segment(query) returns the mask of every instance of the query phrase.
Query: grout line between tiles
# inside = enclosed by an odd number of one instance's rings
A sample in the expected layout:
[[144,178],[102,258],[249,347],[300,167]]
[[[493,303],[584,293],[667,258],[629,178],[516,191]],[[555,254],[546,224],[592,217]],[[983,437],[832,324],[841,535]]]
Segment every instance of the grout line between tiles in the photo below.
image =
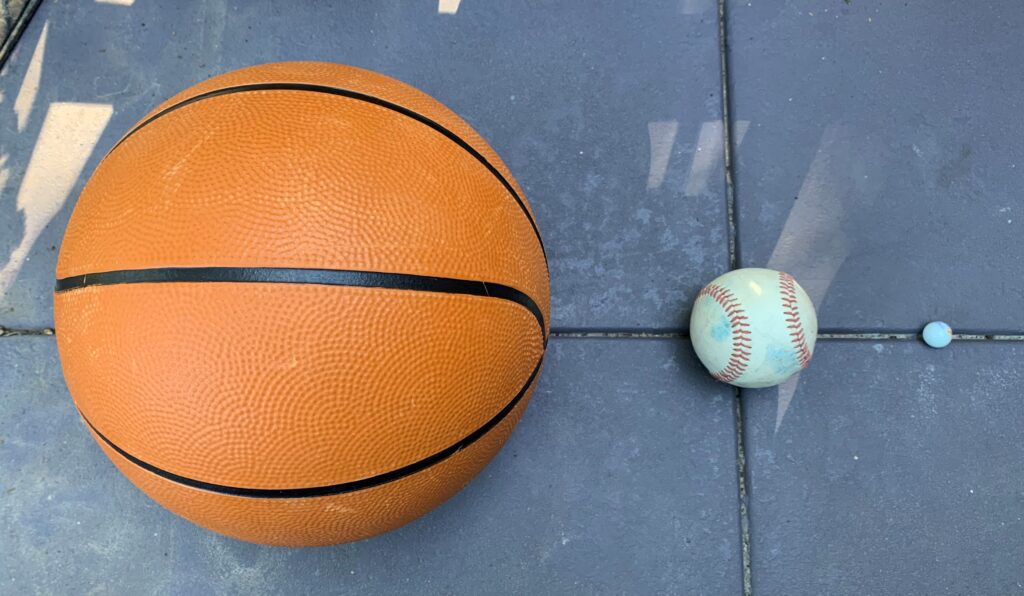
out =
[[[817,340],[836,340],[855,341],[860,340],[877,341],[881,340],[902,341],[918,341],[922,336],[918,333],[853,332],[826,332],[818,333]],[[954,341],[984,342],[988,341],[999,342],[1024,342],[1024,334],[971,333],[961,333],[952,335]]]
[[[642,331],[587,329],[573,329],[569,330],[555,330],[550,333],[551,338],[606,338],[629,339],[689,339],[688,333],[684,331]],[[915,333],[840,332],[822,332],[817,335],[817,341],[920,341],[920,334]],[[988,333],[970,334],[953,334],[954,342],[962,341],[971,342],[1024,342],[1024,334],[992,334]]]
[[1019,342],[1024,341],[1024,335],[1006,334],[954,334],[953,337],[954,341],[996,341]]
[[29,328],[23,329],[11,328],[7,328],[0,326],[0,338],[6,337],[25,336],[50,336],[54,335],[54,330],[51,328]]
[[749,497],[747,486],[747,470],[745,452],[745,437],[743,419],[743,403],[741,397],[741,388],[733,387],[736,447],[737,485],[739,505],[739,514],[741,542],[743,589],[744,596],[752,596],[751,542],[750,535]]
[[895,332],[891,333],[881,332],[838,332],[818,331],[817,340],[894,340],[898,341],[915,340],[920,339],[920,334]]
[[732,172],[733,167],[732,158],[732,125],[730,111],[729,76],[727,54],[728,48],[726,26],[726,11],[725,0],[718,0],[718,9],[720,72],[720,100],[721,106],[723,163],[728,234],[728,245],[729,269],[733,270],[739,268],[738,245],[738,232],[734,183]]
[[[680,330],[613,330],[580,328],[575,329],[552,330],[549,337],[556,338],[585,339],[591,338],[618,339],[689,339],[688,332]],[[816,337],[820,341],[918,341],[921,335],[914,333],[854,333],[822,332]],[[953,341],[980,342],[1024,342],[1024,334],[997,334],[985,333],[969,334],[965,333],[953,335]],[[9,328],[0,326],[0,337],[45,336],[54,336],[54,328]]]
[[649,339],[666,338],[687,338],[688,334],[682,330],[645,330],[641,329],[633,330],[623,329],[574,328],[570,329],[552,329],[549,337],[566,338],[626,338],[630,339],[637,338]]
[[[718,29],[720,68],[720,95],[722,128],[723,168],[726,204],[729,269],[733,270],[741,266],[738,251],[739,238],[738,233],[732,157],[732,126],[730,108],[727,29],[726,24],[726,0],[718,0]],[[742,588],[744,596],[752,596],[753,592],[750,528],[744,436],[744,422],[741,390],[735,387],[733,392],[736,447],[736,465],[742,573]]]

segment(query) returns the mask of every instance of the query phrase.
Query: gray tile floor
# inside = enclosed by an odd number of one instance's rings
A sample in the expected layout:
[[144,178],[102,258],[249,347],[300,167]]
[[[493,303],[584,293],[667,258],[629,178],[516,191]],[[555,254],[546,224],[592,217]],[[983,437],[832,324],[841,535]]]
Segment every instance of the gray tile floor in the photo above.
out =
[[[717,1],[508,3],[479,0],[406,2],[44,1],[0,74],[0,326],[31,333],[0,338],[0,593],[311,593],[316,591],[411,593],[1002,594],[1024,592],[1024,487],[1018,394],[1023,343],[963,340],[938,353],[909,339],[878,342],[859,333],[912,331],[935,317],[976,333],[1021,333],[1023,251],[1017,230],[1022,224],[1021,67],[1015,58],[1024,11],[1016,2],[948,3],[865,0],[727,0],[730,125],[740,265],[788,269],[810,290],[824,331],[849,333],[847,340],[822,339],[810,370],[781,388],[734,393],[703,374],[684,337],[689,304],[700,286],[729,267],[729,241],[721,115],[722,88]],[[504,157],[535,207],[551,259],[555,337],[536,398],[506,449],[469,488],[429,516],[380,539],[325,549],[272,549],[242,544],[198,529],[155,506],[117,473],[82,429],[64,386],[50,335],[53,270],[63,228],[84,181],[117,136],[160,100],[213,74],[254,63],[293,59],[331,60],[371,68],[415,84],[463,114]],[[740,491],[737,470],[739,430],[747,464]]]
[[1018,145],[1024,129],[1020,115],[1024,82],[1015,54],[1020,48],[1018,28],[1024,18],[1019,1],[1003,0],[982,3],[794,0],[783,2],[730,1],[732,112],[738,124],[750,127],[735,152],[741,260],[747,266],[769,266],[790,271],[819,303],[821,329],[842,330],[911,331],[936,318],[948,318],[963,329],[1022,332],[1024,253],[1022,249],[1024,162]]
[[492,465],[464,491],[429,516],[381,538],[333,548],[287,549],[256,546],[216,536],[170,514],[146,498],[116,472],[83,429],[62,382],[54,343],[51,337],[11,337],[0,341],[0,420],[4,421],[0,485],[0,523],[4,537],[0,593],[22,594],[39,590],[62,595],[75,585],[110,594],[171,593],[313,593],[336,590],[364,593],[656,593],[719,594],[740,592],[740,534],[737,528],[734,423],[731,391],[707,377],[690,358],[679,358],[688,347],[672,340],[554,339],[549,348],[546,374],[520,427]]
[[785,416],[779,421],[775,389],[745,393],[746,444],[750,475],[752,557],[756,590],[765,594],[857,593],[862,594],[1014,594],[1024,590],[1024,485],[1020,473],[1024,450],[1020,439],[1024,418],[1020,405],[1020,389],[1024,384],[1024,344],[956,343],[939,353],[915,342],[822,342],[812,367],[801,376]]

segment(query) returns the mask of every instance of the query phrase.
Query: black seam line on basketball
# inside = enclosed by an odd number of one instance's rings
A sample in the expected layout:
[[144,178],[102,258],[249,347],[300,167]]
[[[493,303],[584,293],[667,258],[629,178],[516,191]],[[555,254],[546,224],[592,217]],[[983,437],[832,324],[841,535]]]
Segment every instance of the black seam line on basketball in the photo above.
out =
[[544,315],[534,300],[527,294],[512,287],[497,283],[450,278],[370,271],[323,269],[253,267],[181,267],[107,271],[68,277],[56,280],[55,292],[64,292],[92,286],[145,283],[203,282],[232,283],[275,283],[324,285],[407,290],[497,298],[513,302],[525,308],[538,320],[543,338],[545,334]]
[[509,181],[478,151],[456,134],[439,123],[413,110],[375,96],[337,87],[302,83],[258,83],[227,87],[199,94],[181,101],[160,111],[137,125],[115,144],[108,154],[112,153],[132,135],[155,120],[173,111],[205,99],[231,94],[256,91],[281,90],[304,91],[334,95],[367,102],[402,114],[428,126],[454,142],[476,159],[493,175],[512,196],[529,222],[535,234],[547,264],[545,247],[538,227],[525,202],[514,189]]
[[163,478],[179,484],[211,492],[242,497],[279,499],[321,497],[350,493],[375,487],[407,477],[441,462],[476,442],[506,418],[527,393],[536,378],[544,358],[541,358],[523,387],[509,403],[496,415],[475,431],[453,445],[431,456],[389,472],[368,478],[338,484],[305,488],[285,489],[267,489],[236,487],[211,483],[182,476],[155,466],[130,454],[112,442],[100,431],[79,411],[83,420],[103,442],[120,455],[137,466]]

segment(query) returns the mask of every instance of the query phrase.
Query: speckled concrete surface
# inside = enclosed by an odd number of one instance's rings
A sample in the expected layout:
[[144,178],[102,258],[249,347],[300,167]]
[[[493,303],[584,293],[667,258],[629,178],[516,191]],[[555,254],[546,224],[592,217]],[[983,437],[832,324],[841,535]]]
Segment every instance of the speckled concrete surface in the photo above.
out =
[[913,331],[932,319],[948,319],[961,329],[1021,332],[1024,266],[1021,238],[1024,224],[1024,152],[1019,141],[1024,134],[1020,97],[1024,92],[1018,32],[1024,21],[1020,3],[1008,0],[970,4],[970,11],[931,2],[789,0],[785,2],[729,0],[731,96],[736,122],[750,122],[746,136],[736,148],[736,182],[742,266],[769,266],[790,271],[818,302],[822,329]]
[[750,473],[753,570],[758,594],[1012,594],[1024,591],[1024,477],[1019,473],[1024,454],[1020,430],[1024,425],[1019,393],[1024,380],[1024,344],[956,343],[941,352],[914,342],[821,342],[814,366],[803,374],[785,412],[779,413],[777,389],[745,392],[747,451]]
[[[52,337],[7,337],[0,328],[0,593],[313,593],[328,590],[374,593],[1003,594],[1024,591],[1019,562],[1024,556],[1019,394],[1023,342],[958,341],[942,352],[908,341],[821,339],[809,371],[778,389],[743,392],[747,493],[739,491],[733,390],[710,380],[678,332],[647,339],[642,331],[683,331],[695,291],[729,266],[715,0],[644,3],[499,3],[477,0],[408,3],[187,1],[178,3],[46,0],[0,76],[0,327],[38,329],[51,325],[52,272],[63,227],[85,178],[120,134],[160,99],[213,74],[258,62],[298,59],[332,60],[375,69],[419,86],[465,116],[506,159],[535,207],[551,258],[555,328],[589,337],[555,337],[535,400],[506,449],[475,482],[439,510],[397,532],[352,545],[300,551],[247,545],[202,531],[157,507],[118,474],[84,432],[60,378]],[[823,330],[904,332],[941,317],[961,331],[1020,333],[1024,252],[1016,231],[1021,206],[1018,34],[1024,11],[1008,0],[957,9],[918,0],[893,4],[875,0],[726,0],[735,188],[741,265],[778,267],[792,272],[817,302]],[[594,338],[617,329],[631,337]]]
[[[554,327],[677,329],[685,326],[687,304],[705,280],[727,269],[722,165],[716,11],[712,0],[646,5],[644,10],[612,2],[514,3],[463,2],[455,14],[439,13],[439,3],[277,2],[188,1],[170,4],[140,1],[130,5],[52,0],[41,6],[0,80],[0,154],[6,155],[0,204],[0,325],[50,326],[53,269],[62,232],[77,195],[96,163],[126,129],[161,100],[214,74],[257,63],[286,60],[325,60],[373,69],[420,87],[462,115],[488,140],[508,164],[535,208],[551,262]],[[26,190],[24,173],[34,158],[49,176],[57,169],[38,148],[42,139],[60,134],[42,126],[55,103],[83,102],[111,109],[110,116],[74,139],[83,167],[65,173],[67,185],[42,180]],[[35,84],[39,91],[18,110],[17,96]],[[38,53],[39,71],[29,69]]]
[[704,375],[692,359],[679,357],[690,346],[667,340],[554,339],[542,381],[525,416],[509,444],[476,481],[439,510],[389,535],[349,545],[315,549],[279,549],[246,544],[206,532],[161,509],[124,479],[93,442],[77,416],[61,379],[53,337],[10,337],[0,342],[0,419],[0,536],[0,592],[148,594],[357,592],[362,593],[677,593],[714,595],[739,591],[741,566],[736,498],[735,449],[731,391]]

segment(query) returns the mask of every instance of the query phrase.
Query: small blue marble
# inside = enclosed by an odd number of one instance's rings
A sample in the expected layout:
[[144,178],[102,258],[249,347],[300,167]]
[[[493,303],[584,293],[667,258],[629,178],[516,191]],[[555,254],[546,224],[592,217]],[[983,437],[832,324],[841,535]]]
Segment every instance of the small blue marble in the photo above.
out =
[[951,342],[953,333],[951,327],[946,323],[939,321],[934,321],[925,326],[922,333],[922,337],[925,343],[933,348],[944,348]]

